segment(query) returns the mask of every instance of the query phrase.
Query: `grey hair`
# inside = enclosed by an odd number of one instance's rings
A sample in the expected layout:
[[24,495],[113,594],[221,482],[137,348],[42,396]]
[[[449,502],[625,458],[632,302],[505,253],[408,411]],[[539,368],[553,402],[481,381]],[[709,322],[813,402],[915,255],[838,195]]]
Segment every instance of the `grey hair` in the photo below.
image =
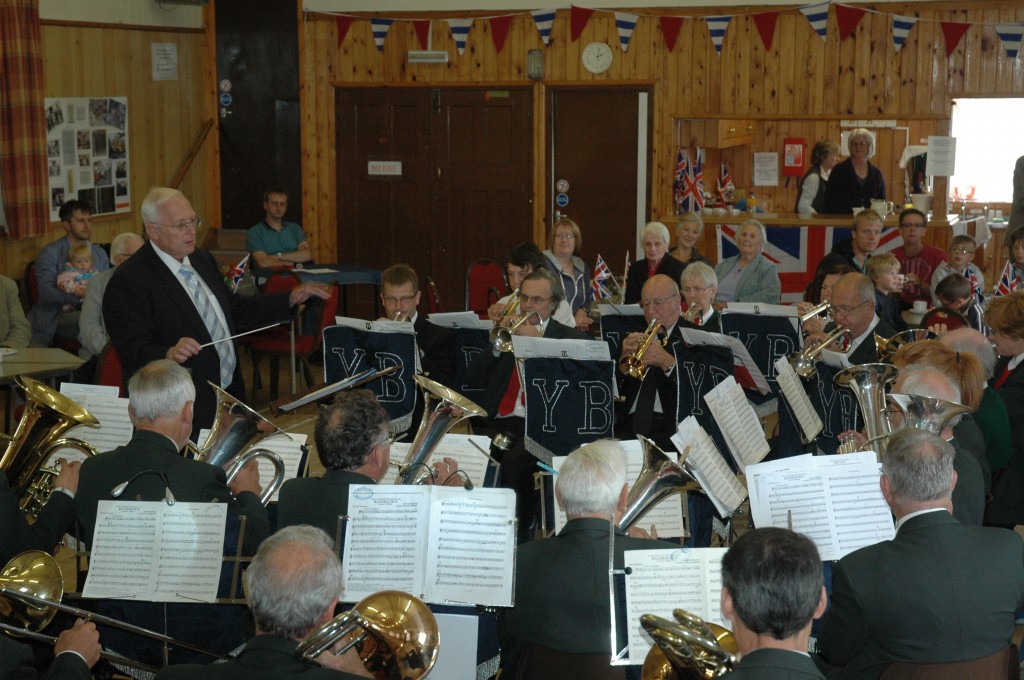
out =
[[307,525],[294,525],[279,530],[262,543],[245,575],[247,588],[247,598],[257,626],[262,633],[277,635],[288,639],[303,638],[316,624],[333,600],[341,596],[343,586],[341,562],[334,550],[333,542],[323,530]]
[[851,142],[856,138],[866,138],[869,143],[868,153],[865,157],[869,159],[873,157],[875,153],[875,139],[873,134],[866,128],[856,128],[847,135],[847,144],[848,150]]
[[[914,364],[901,369],[901,392],[908,394],[941,399],[961,404],[961,394],[958,384],[943,372],[931,366],[919,364]],[[948,426],[952,427],[960,422],[961,417],[957,415],[948,421]]]
[[160,418],[178,416],[187,402],[195,400],[196,392],[194,384],[188,370],[175,362],[167,359],[154,360],[137,370],[128,383],[129,403],[137,419],[152,421]]
[[642,240],[651,235],[659,237],[667,246],[670,242],[670,236],[667,227],[661,222],[653,221],[646,224],[642,232]]
[[680,282],[681,286],[685,287],[685,281],[689,279],[697,279],[703,282],[705,286],[717,286],[718,282],[717,277],[712,267],[703,262],[693,262],[686,267],[680,277]]
[[902,428],[889,437],[886,453],[882,458],[882,470],[889,482],[891,493],[897,501],[928,502],[950,497],[952,493],[954,448],[940,437],[926,430],[915,428]]
[[990,341],[980,332],[971,328],[961,328],[949,331],[940,337],[940,341],[955,351],[966,354],[974,354],[981,362],[986,378],[991,379],[994,375],[996,360],[996,352]]
[[112,239],[110,247],[110,259],[112,262],[123,255],[131,242],[136,241],[143,243],[142,237],[134,233],[127,232],[118,234]]
[[609,438],[586,444],[571,453],[563,464],[556,479],[556,489],[568,515],[577,516],[592,513],[613,515],[617,508],[622,488],[626,481],[626,469],[624,452],[619,443]]
[[554,306],[555,308],[565,299],[565,295],[562,283],[558,274],[555,273],[544,267],[535,270],[525,277],[522,281],[542,280],[547,281],[550,285]]
[[140,211],[144,223],[149,224],[158,223],[160,209],[164,203],[174,198],[179,197],[184,198],[184,195],[179,190],[167,187],[152,187],[143,200]]
[[751,218],[743,221],[739,226],[736,233],[738,238],[739,233],[745,226],[752,225],[757,227],[760,232],[761,245],[760,249],[762,253],[767,243],[766,227],[758,220]]

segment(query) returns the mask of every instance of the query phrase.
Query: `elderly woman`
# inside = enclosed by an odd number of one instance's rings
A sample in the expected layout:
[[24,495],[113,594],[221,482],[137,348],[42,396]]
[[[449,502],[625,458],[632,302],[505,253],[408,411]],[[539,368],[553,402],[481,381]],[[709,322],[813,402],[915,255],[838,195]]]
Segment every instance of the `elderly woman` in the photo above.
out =
[[685,266],[695,262],[704,262],[710,264],[710,262],[699,253],[697,247],[703,228],[703,222],[700,213],[691,211],[679,216],[676,229],[676,246],[669,254]]
[[763,257],[762,253],[766,240],[766,229],[757,219],[748,219],[741,224],[736,238],[740,255],[724,259],[715,266],[714,271],[718,279],[718,290],[715,300],[719,302],[759,302],[778,304],[781,298],[781,283],[776,266]]
[[718,288],[718,280],[713,269],[707,264],[703,262],[695,262],[688,265],[681,276],[681,291],[687,306],[685,318],[702,329],[712,332],[721,332],[721,325],[719,316],[713,305]]
[[838,163],[840,150],[838,144],[832,140],[821,140],[814,145],[811,158],[811,165],[801,181],[801,188],[795,211],[802,214],[819,213],[825,212],[825,192],[832,169]]
[[885,183],[881,171],[867,160],[874,156],[875,148],[874,138],[869,131],[863,128],[857,128],[850,133],[848,139],[850,157],[833,168],[828,181],[824,201],[825,212],[831,214],[849,214],[856,208],[869,208],[871,199],[886,199]]
[[578,223],[568,218],[561,218],[554,225],[549,237],[548,248],[544,253],[552,272],[556,274],[562,285],[565,299],[571,308],[576,326],[580,330],[586,330],[594,320],[588,316],[589,306],[593,299],[590,270],[581,258],[576,255],[582,250],[582,236]]
[[656,274],[663,274],[670,277],[674,281],[679,281],[684,268],[683,263],[668,254],[669,240],[669,233],[667,228],[662,222],[649,222],[644,228],[642,235],[642,240],[645,258],[636,261],[628,270],[624,304],[634,304],[639,302],[642,289],[647,280]]

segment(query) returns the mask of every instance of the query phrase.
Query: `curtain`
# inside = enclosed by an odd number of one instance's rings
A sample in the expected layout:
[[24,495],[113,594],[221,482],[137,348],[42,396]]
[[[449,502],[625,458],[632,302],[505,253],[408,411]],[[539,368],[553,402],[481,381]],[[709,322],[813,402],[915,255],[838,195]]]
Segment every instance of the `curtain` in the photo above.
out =
[[42,47],[38,0],[0,0],[0,175],[9,236],[18,239],[43,235],[48,229],[48,184],[46,156],[46,133],[44,115],[44,81]]

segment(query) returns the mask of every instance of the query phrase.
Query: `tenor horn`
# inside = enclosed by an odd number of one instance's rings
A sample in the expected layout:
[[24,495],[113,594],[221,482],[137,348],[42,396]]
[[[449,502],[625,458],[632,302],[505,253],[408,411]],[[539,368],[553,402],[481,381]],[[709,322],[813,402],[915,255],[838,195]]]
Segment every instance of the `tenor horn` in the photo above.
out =
[[[851,342],[853,337],[850,329],[842,325],[838,325],[834,331],[826,338],[790,356],[790,363],[796,373],[802,378],[809,379],[817,373],[814,364],[814,359],[828,346],[844,335],[848,335]],[[849,352],[849,344],[846,349],[838,352],[844,354]]]
[[890,393],[887,398],[901,410],[904,419],[903,427],[912,427],[926,430],[934,434],[939,435],[951,419],[959,415],[971,413],[971,409],[961,404],[937,398],[910,394],[896,393]]
[[690,465],[685,457],[680,464],[674,461],[650,439],[642,435],[637,435],[643,453],[643,465],[636,481],[631,487],[626,500],[626,507],[618,524],[618,528],[625,531],[632,527],[651,509],[661,501],[671,495],[689,489],[700,488]]
[[890,360],[895,353],[903,346],[920,340],[935,339],[939,336],[928,329],[912,328],[897,333],[889,338],[886,338],[876,333],[872,334],[875,343],[877,352],[880,360]]
[[656,643],[645,659],[641,673],[642,680],[702,680],[720,677],[736,667],[739,649],[737,640],[731,631],[714,623],[708,623],[683,609],[675,609],[673,613],[675,621],[649,614],[641,616],[641,626],[649,633]]
[[859,405],[867,439],[864,450],[873,448],[880,454],[884,453],[886,441],[892,430],[886,411],[886,387],[895,379],[897,371],[893,366],[879,362],[850,367],[835,375],[833,384],[851,390]]
[[399,472],[394,482],[396,484],[421,484],[431,477],[429,462],[430,457],[448,431],[457,424],[466,418],[474,416],[487,417],[486,411],[473,402],[447,387],[420,375],[415,375],[414,379],[421,388],[424,401],[424,415],[403,463],[398,465]]
[[6,473],[12,490],[19,499],[19,505],[24,512],[34,517],[41,510],[53,489],[53,476],[59,471],[44,466],[53,453],[66,447],[80,450],[87,456],[94,456],[100,452],[84,441],[62,437],[68,430],[79,425],[98,427],[100,422],[84,408],[72,400],[49,387],[26,376],[18,376],[15,381],[24,392],[26,404],[23,414],[0,459],[0,470]]
[[[643,364],[642,360],[652,343],[656,340],[658,335],[665,327],[655,319],[652,319],[648,327],[644,332],[639,345],[631,355],[623,359],[620,364],[632,378],[643,380],[647,373],[649,367]],[[663,343],[663,347],[668,341],[667,337]]]
[[427,674],[435,663],[439,650],[439,634],[436,619],[425,603],[410,594],[393,590],[387,590],[370,595],[359,602],[351,610],[341,613],[307,636],[297,647],[295,653],[298,658],[312,660],[342,640],[348,638],[335,654],[340,655],[354,647],[366,668],[373,676],[393,680],[415,680]]
[[272,435],[283,432],[277,426],[213,383],[209,382],[217,397],[216,413],[214,422],[207,437],[200,447],[187,442],[185,450],[186,455],[201,461],[224,468],[227,473],[227,481],[229,485],[245,464],[256,458],[265,458],[275,467],[275,477],[261,496],[261,503],[266,506],[283,483],[286,474],[284,464],[279,456],[266,448],[256,448],[257,444]]

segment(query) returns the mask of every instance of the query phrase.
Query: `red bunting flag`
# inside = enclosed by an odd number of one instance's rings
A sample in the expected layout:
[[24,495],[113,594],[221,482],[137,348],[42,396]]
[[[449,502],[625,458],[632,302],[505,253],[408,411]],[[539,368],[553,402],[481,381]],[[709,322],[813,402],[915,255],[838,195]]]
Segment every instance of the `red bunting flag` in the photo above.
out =
[[337,44],[340,46],[344,40],[354,20],[353,16],[340,15],[336,16],[337,36]]
[[490,25],[493,42],[497,53],[501,52],[504,46],[509,31],[512,15],[502,16],[490,18]]
[[761,13],[752,15],[753,19],[766,51],[770,51],[772,48],[774,34],[778,16],[778,12],[770,12],[766,13]]
[[594,9],[581,8],[573,5],[571,8],[571,16],[570,20],[571,32],[571,41],[574,42],[579,38],[594,12]]
[[412,22],[415,33],[416,33],[421,50],[426,50],[428,45],[430,26],[430,20],[413,20]]
[[681,28],[684,21],[684,17],[665,16],[660,16],[660,25],[669,53],[673,51]]
[[844,40],[852,35],[864,14],[865,16],[866,10],[839,4],[835,4],[837,22],[840,38],[840,40]]
[[947,58],[951,56],[953,52],[959,44],[967,30],[968,30],[971,24],[956,22],[940,22],[945,41]]

